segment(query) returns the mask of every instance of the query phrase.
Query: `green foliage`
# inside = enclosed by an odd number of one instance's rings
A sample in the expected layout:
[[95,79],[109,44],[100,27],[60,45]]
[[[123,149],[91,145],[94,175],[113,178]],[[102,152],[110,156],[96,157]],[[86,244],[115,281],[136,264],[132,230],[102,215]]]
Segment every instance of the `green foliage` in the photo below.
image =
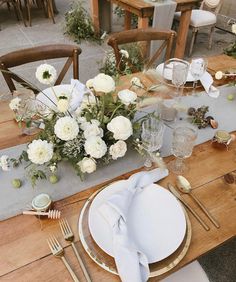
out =
[[225,47],[224,52],[226,55],[234,57],[236,60],[236,42],[235,42],[231,44],[226,48]]
[[81,40],[87,40],[94,41],[100,43],[101,41],[100,37],[99,37],[95,34],[91,19],[89,14],[82,5],[83,2],[79,1],[73,3],[70,10],[65,14],[65,33],[72,37],[76,43],[81,43]]
[[[144,59],[140,45],[137,43],[128,43],[130,44],[121,45],[120,48],[121,50],[125,50],[129,53],[129,58],[124,58],[122,55],[121,62],[118,63],[122,66],[122,75],[129,74],[142,71],[144,67]],[[106,53],[102,63],[102,67],[98,70],[101,72],[111,76],[116,77],[120,74],[118,70],[117,71],[115,55],[112,49],[106,52]]]

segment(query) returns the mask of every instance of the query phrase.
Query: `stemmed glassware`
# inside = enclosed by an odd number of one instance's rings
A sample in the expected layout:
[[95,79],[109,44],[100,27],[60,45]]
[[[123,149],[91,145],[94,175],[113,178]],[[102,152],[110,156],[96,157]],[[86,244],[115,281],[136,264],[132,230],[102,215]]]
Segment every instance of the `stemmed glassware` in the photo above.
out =
[[195,141],[197,137],[197,128],[187,124],[180,124],[174,129],[173,133],[173,137],[172,141],[171,150],[172,154],[177,158],[174,161],[170,162],[168,166],[171,171],[177,174],[181,174],[185,173],[188,169],[187,165],[184,163],[184,159],[185,159],[191,156]]
[[151,155],[156,152],[161,148],[163,141],[163,137],[165,126],[162,121],[161,121],[155,117],[148,117],[150,118],[144,120],[142,123],[142,129],[141,136],[143,148],[144,148],[148,155],[148,156],[145,161],[144,166],[149,167],[153,166],[152,165],[152,159]]
[[168,80],[169,80],[174,84],[177,89],[177,91],[169,94],[174,98],[177,98],[181,96],[181,94],[180,87],[184,85],[186,82],[189,69],[189,63],[186,61],[180,59],[174,58],[169,60],[168,60],[164,63],[163,72],[163,77]]
[[194,57],[196,58],[192,58],[190,66],[190,72],[194,80],[193,83],[193,88],[192,95],[196,95],[196,89],[197,81],[202,77],[206,70],[207,66],[207,60],[205,58],[199,57]]

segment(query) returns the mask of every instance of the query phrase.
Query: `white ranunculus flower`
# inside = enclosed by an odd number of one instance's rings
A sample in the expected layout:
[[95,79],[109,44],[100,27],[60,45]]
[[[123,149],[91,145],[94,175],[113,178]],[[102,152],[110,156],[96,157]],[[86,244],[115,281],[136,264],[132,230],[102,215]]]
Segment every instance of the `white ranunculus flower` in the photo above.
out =
[[91,136],[86,140],[84,145],[85,151],[86,153],[92,157],[97,159],[101,158],[106,154],[107,150],[107,146],[105,142],[103,141],[101,137],[97,136]]
[[29,160],[33,163],[35,164],[39,164],[41,165],[51,160],[53,155],[53,144],[51,143],[49,143],[45,140],[37,139],[39,140],[35,140],[31,143],[28,146],[27,152]]
[[67,116],[58,119],[54,127],[54,131],[57,137],[62,140],[67,141],[72,140],[77,137],[79,131],[79,127],[78,124],[75,119]]
[[92,136],[98,136],[103,137],[103,132],[102,128],[100,128],[95,124],[91,124],[90,122],[89,126],[88,124],[84,131],[84,135],[85,139],[87,139]]
[[121,140],[118,141],[114,144],[110,146],[109,152],[112,157],[113,160],[115,160],[120,157],[123,157],[125,154],[127,150],[127,146],[125,142]]
[[1,167],[3,171],[8,171],[10,170],[9,157],[6,155],[2,155],[0,158],[0,167]]
[[215,78],[218,80],[222,79],[223,77],[223,72],[221,71],[217,71],[215,74]]
[[113,136],[115,140],[125,140],[129,138],[133,133],[133,130],[131,121],[127,118],[123,116],[118,116],[114,118],[107,124],[107,129],[113,133]]
[[123,104],[127,105],[127,106],[131,104],[135,104],[133,103],[135,102],[137,98],[137,94],[134,92],[128,89],[124,89],[124,90],[118,92],[118,96],[120,100],[121,100]]
[[64,113],[68,110],[69,106],[69,102],[67,97],[63,96],[63,98],[60,98],[59,96],[59,100],[57,102],[57,107],[58,111]]
[[133,77],[130,82],[132,86],[134,86],[138,88],[144,88],[144,86],[141,81],[138,77]]
[[93,88],[93,79],[89,79],[88,81],[87,79],[86,86],[88,89],[89,89]]
[[37,68],[36,73],[36,77],[42,84],[51,85],[56,81],[57,75],[56,69],[52,66],[48,64],[42,64]]
[[85,121],[86,123],[86,118],[84,117],[79,116],[78,118],[77,116],[77,122],[80,124],[84,123]]
[[81,161],[76,164],[79,165],[80,169],[82,173],[91,173],[95,171],[96,169],[96,163],[94,159],[86,157],[84,157]]
[[115,90],[115,82],[113,78],[111,76],[100,73],[93,79],[93,87],[96,92],[102,92],[107,93],[111,92]]
[[232,24],[232,31],[235,35],[236,33],[236,23]]
[[91,119],[91,121],[90,122],[95,125],[100,126],[100,121],[96,119]]
[[122,49],[119,51],[122,56],[128,59],[129,58],[129,54],[128,51],[127,51],[123,49]]
[[17,97],[15,98],[14,98],[10,101],[9,106],[11,110],[16,111],[19,109],[21,101],[21,98]]

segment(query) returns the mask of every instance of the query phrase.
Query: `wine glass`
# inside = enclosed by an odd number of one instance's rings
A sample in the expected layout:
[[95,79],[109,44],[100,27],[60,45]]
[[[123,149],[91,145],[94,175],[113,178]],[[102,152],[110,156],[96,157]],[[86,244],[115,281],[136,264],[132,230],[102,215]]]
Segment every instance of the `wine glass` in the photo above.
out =
[[196,89],[197,81],[202,77],[206,70],[207,66],[207,60],[205,58],[199,57],[194,57],[196,58],[192,58],[190,66],[190,72],[194,80],[193,81],[193,88],[192,95],[196,95]]
[[169,169],[173,172],[177,174],[182,174],[188,170],[188,166],[184,163],[184,159],[185,159],[191,156],[195,141],[197,137],[197,129],[194,127],[190,125],[185,124],[181,124],[176,127],[173,132],[173,135],[171,149],[172,154],[177,158],[175,160],[169,163]]
[[181,96],[180,89],[180,87],[184,85],[186,82],[189,69],[189,63],[186,61],[180,59],[174,58],[169,60],[164,63],[163,71],[163,75],[164,79],[171,81],[175,86],[177,89],[177,91],[169,94],[174,98],[177,98]]
[[142,131],[141,136],[143,148],[144,148],[148,155],[148,156],[145,161],[144,166],[149,167],[153,166],[152,165],[152,159],[151,157],[152,153],[156,152],[161,148],[163,141],[163,136],[165,127],[162,121],[161,121],[155,117],[148,117],[150,118],[146,119],[142,122]]

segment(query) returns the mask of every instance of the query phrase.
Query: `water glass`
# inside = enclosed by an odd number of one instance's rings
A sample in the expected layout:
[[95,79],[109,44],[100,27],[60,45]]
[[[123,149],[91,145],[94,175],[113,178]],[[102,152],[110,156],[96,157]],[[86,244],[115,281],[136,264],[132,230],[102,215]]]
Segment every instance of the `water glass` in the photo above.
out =
[[194,127],[190,125],[179,125],[174,129],[173,134],[171,149],[172,154],[177,158],[173,161],[169,163],[169,169],[173,172],[177,174],[181,174],[185,173],[188,169],[188,168],[184,162],[184,158],[185,159],[191,156],[195,141],[197,137],[197,129]]
[[142,126],[142,131],[141,136],[143,148],[144,148],[148,155],[148,157],[145,161],[144,165],[147,167],[151,167],[152,166],[152,162],[151,157],[152,153],[157,152],[161,147],[163,143],[163,136],[165,127],[162,121],[154,117],[151,117],[143,121]]
[[205,58],[199,57],[194,57],[196,58],[192,58],[190,66],[190,72],[194,80],[193,83],[193,88],[192,95],[196,95],[196,89],[197,81],[202,77],[206,70],[207,66],[207,60]]

